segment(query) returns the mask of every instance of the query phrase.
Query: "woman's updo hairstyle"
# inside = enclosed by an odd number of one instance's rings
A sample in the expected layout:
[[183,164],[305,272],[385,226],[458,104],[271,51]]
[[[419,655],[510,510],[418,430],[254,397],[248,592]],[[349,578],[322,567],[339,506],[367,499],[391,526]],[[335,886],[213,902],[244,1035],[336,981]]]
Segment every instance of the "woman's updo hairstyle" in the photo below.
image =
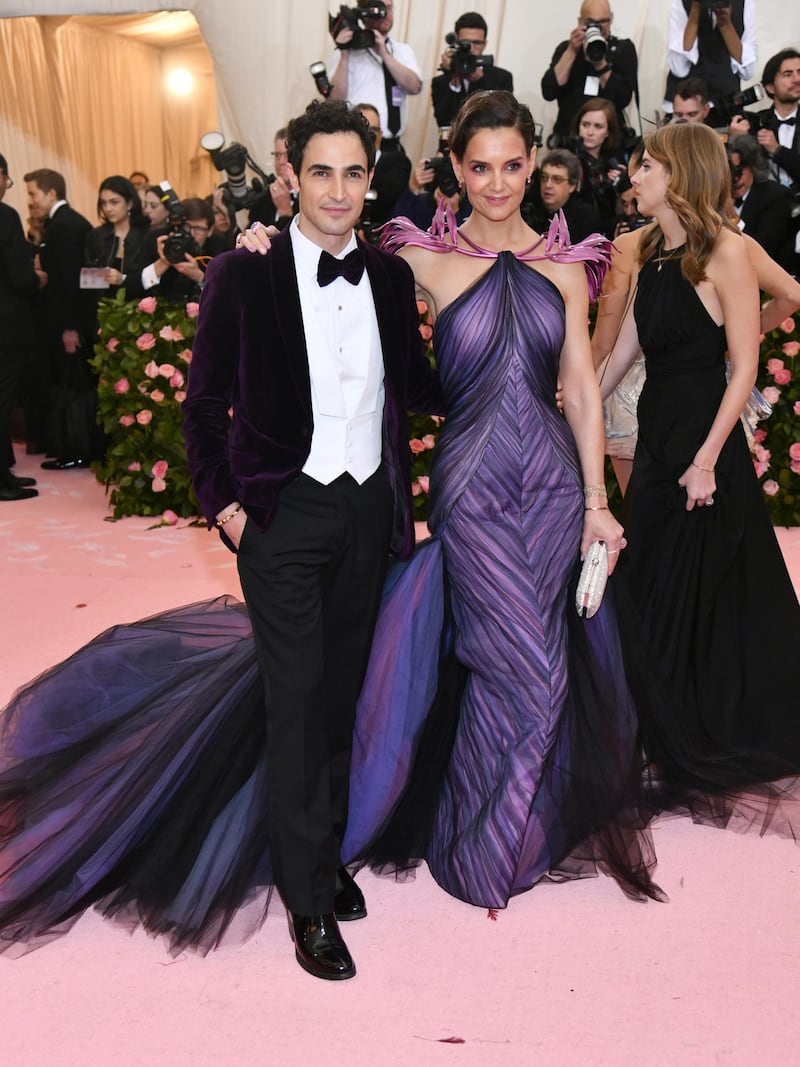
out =
[[460,108],[450,130],[449,146],[452,153],[457,159],[462,159],[472,137],[481,129],[511,128],[517,130],[522,137],[528,154],[535,144],[535,125],[530,109],[518,101],[511,92],[504,90],[486,90],[470,94]]

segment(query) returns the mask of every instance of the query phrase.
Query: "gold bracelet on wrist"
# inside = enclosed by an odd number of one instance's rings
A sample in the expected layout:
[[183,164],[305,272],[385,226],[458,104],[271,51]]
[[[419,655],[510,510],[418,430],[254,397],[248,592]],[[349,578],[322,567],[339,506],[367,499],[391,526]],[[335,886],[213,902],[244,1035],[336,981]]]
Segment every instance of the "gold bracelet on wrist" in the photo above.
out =
[[215,525],[219,528],[221,528],[237,515],[243,506],[239,503],[225,518],[215,520]]
[[600,506],[588,506],[583,509],[586,511],[609,510],[609,509],[607,504]]
[[707,473],[715,473],[715,467],[710,468],[704,467],[700,465],[693,461],[689,464],[695,467],[695,468]]

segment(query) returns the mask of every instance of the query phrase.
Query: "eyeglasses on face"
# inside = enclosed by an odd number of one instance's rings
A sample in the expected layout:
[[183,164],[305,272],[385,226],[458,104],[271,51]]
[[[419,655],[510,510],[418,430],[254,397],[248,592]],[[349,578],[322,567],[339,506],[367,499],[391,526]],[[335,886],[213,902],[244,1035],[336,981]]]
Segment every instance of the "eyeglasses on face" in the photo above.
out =
[[540,179],[541,184],[551,184],[560,185],[569,181],[568,177],[559,175],[542,173]]

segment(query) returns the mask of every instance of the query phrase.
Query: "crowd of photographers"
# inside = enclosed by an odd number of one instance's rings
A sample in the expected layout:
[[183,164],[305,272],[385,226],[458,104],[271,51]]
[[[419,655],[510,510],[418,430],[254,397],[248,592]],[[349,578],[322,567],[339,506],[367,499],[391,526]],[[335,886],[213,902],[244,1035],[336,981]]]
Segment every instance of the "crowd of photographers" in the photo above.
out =
[[[205,134],[201,142],[224,179],[209,197],[180,199],[167,181],[152,185],[145,174],[115,175],[102,182],[97,202],[101,225],[94,227],[67,204],[63,176],[45,168],[25,175],[30,208],[27,243],[17,214],[0,203],[0,364],[11,369],[0,378],[0,499],[24,499],[37,491],[14,477],[9,425],[12,403],[20,391],[25,404],[30,448],[51,454],[43,465],[53,470],[87,465],[103,448],[95,433],[71,441],[59,433],[53,398],[64,392],[65,355],[84,354],[83,381],[92,384],[85,364],[92,354],[98,296],[124,288],[129,299],[151,294],[181,302],[199,298],[208,259],[233,245],[238,227],[256,220],[283,228],[297,211],[297,185],[287,158],[286,129],[275,133],[272,172],[262,170],[241,144],[226,145],[220,133]],[[727,142],[738,225],[793,275],[800,266],[800,125],[800,51],[787,47],[765,62],[760,85],[741,91],[757,70],[755,0],[671,0],[668,31],[668,73],[661,121],[703,122],[716,128]],[[320,95],[351,101],[362,112],[376,139],[377,163],[361,226],[367,240],[391,217],[402,214],[426,229],[443,199],[461,221],[470,211],[449,161],[448,130],[465,98],[475,91],[514,88],[513,73],[493,63],[486,20],[475,11],[462,14],[446,37],[438,71],[430,82],[431,105],[440,133],[436,153],[412,164],[403,147],[408,97],[424,91],[423,74],[410,45],[393,39],[394,0],[377,0],[357,7],[342,6],[330,19],[333,58],[309,67]],[[546,231],[557,212],[563,212],[573,241],[599,231],[611,237],[643,224],[629,179],[629,163],[641,145],[636,50],[632,41],[612,34],[614,16],[608,0],[583,0],[570,35],[556,46],[540,84],[545,100],[557,102],[556,123],[539,152],[538,166],[523,207],[524,217],[538,232]],[[6,161],[0,156],[0,200],[11,182]]]

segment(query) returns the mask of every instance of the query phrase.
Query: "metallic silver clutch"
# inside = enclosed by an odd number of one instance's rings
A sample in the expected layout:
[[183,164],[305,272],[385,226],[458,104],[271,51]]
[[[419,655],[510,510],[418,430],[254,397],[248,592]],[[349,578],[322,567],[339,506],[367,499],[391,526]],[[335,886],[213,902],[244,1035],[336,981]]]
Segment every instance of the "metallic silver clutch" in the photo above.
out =
[[576,590],[576,610],[581,617],[588,618],[592,617],[599,609],[608,579],[608,558],[606,544],[601,541],[595,541],[590,546],[584,558]]

